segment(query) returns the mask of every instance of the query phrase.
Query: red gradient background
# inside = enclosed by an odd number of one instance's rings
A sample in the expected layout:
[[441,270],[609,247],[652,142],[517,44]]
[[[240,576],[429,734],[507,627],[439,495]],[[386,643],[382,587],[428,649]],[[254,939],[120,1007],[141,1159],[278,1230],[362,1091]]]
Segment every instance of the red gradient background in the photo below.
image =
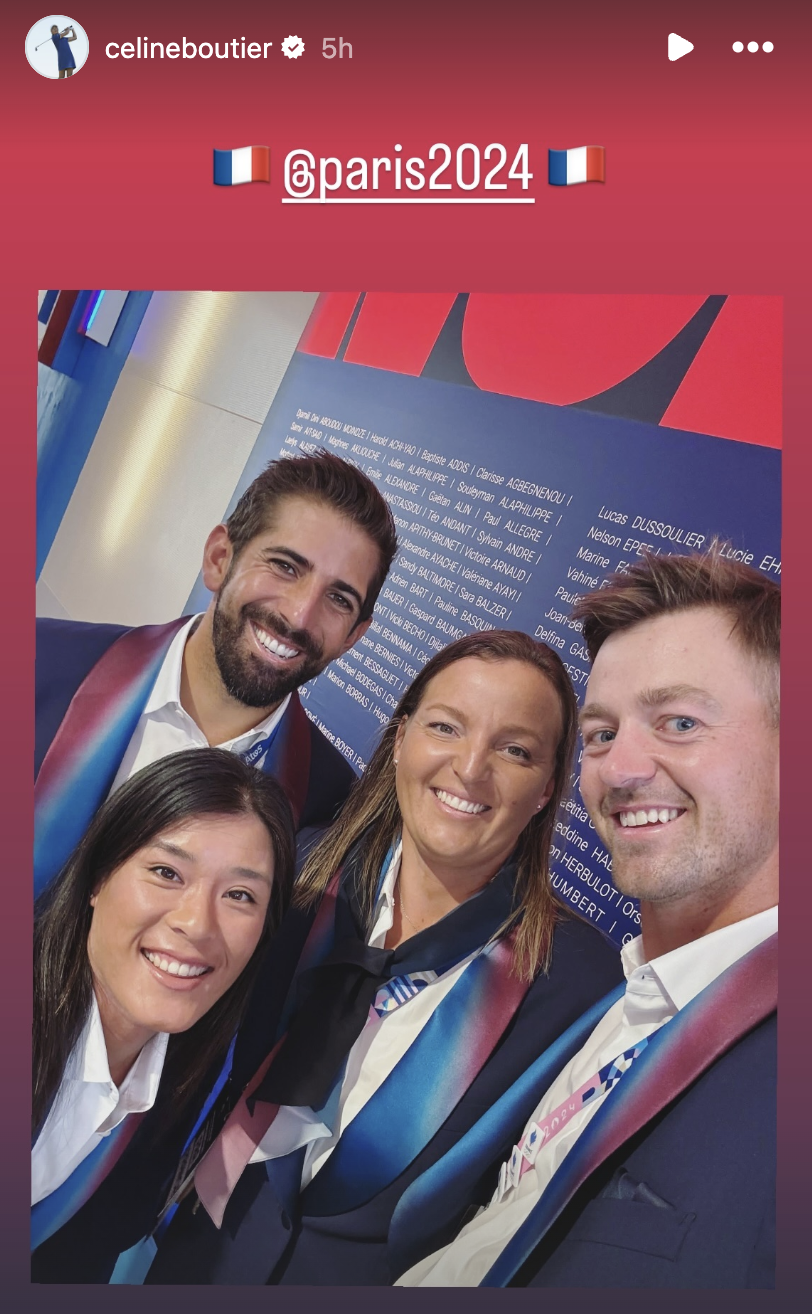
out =
[[[785,917],[783,927],[779,1293],[736,1293],[735,1309],[791,1308],[804,1285],[810,1165],[806,1090],[810,919],[807,750],[812,729],[807,670],[812,624],[809,578],[811,283],[809,69],[812,39],[807,3],[570,3],[557,15],[548,3],[410,3],[144,3],[132,9],[86,0],[74,12],[91,39],[88,65],[68,82],[42,80],[24,61],[23,41],[40,10],[5,10],[3,75],[4,291],[0,346],[4,409],[5,749],[1,791],[5,841],[4,1064],[0,1288],[18,1309],[44,1309],[55,1293],[27,1287],[29,1063],[32,808],[35,410],[34,291],[39,287],[452,290],[783,294],[785,298],[785,680],[783,825]],[[391,155],[395,141],[420,156],[434,141],[530,143],[536,205],[504,207],[300,207],[280,205],[282,157],[295,146],[326,155]],[[273,40],[269,61],[109,61],[104,44],[138,36],[156,40]],[[153,1309],[193,1300],[197,1310],[218,1309],[223,1293],[65,1288],[58,1299],[70,1309]],[[587,143],[606,146],[607,184],[558,189],[546,186],[546,150]],[[272,184],[216,189],[211,182],[212,149],[269,143]],[[536,1308],[534,1293],[393,1292],[373,1296],[386,1307],[490,1308],[497,1302]],[[353,44],[353,61],[324,61],[318,53],[325,35],[342,36]],[[310,1289],[275,1294],[281,1308],[321,1307],[323,1295]],[[672,66],[664,55],[670,29],[695,42],[695,52]],[[282,59],[278,46],[288,32],[303,36],[307,53],[297,62]],[[648,1295],[597,1294],[603,1308],[640,1307]],[[735,39],[775,42],[773,55],[732,53]],[[564,1290],[555,1299],[565,1311],[594,1303],[595,1295]],[[268,1295],[243,1289],[237,1297],[245,1309],[265,1308]],[[684,1297],[663,1291],[655,1297],[661,1310],[683,1309]],[[354,1311],[365,1296],[342,1290],[329,1298]],[[719,1297],[707,1292],[691,1300],[718,1309]]]

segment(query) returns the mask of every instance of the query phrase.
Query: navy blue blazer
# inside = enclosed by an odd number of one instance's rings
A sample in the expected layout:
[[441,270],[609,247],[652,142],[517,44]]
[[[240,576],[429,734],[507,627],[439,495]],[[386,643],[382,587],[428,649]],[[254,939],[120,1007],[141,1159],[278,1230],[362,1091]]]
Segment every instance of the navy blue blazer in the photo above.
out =
[[[404,1189],[451,1148],[534,1059],[589,1007],[623,979],[619,953],[594,927],[568,915],[556,928],[550,974],[536,978],[499,1044],[444,1124],[407,1170],[364,1205],[343,1214],[314,1217],[303,1216],[299,1201],[303,1151],[246,1168],[227,1206],[222,1228],[218,1230],[192,1194],[181,1206],[163,1240],[146,1281],[151,1284],[178,1283],[328,1285],[389,1285],[395,1278],[388,1246],[390,1221]],[[260,988],[255,992],[252,1012],[261,1040],[244,1033],[234,1063],[241,1080],[253,1072],[257,1055],[263,1057],[278,1009],[279,977],[270,997]],[[486,1202],[493,1188],[493,1164],[488,1163],[476,1188],[437,1219],[433,1237],[445,1239],[459,1228],[469,1208]],[[295,935],[279,937],[272,970],[279,974],[283,950],[304,936],[300,927]],[[496,1165],[507,1155],[520,1128],[510,1128],[498,1149]]]
[[560,1288],[771,1288],[775,1286],[776,1058],[777,1017],[774,1012],[716,1061],[668,1107],[600,1166],[578,1191],[517,1274],[511,1285]]
[[[172,1123],[167,1095],[159,1092],[156,1102],[139,1127],[117,1164],[81,1208],[56,1232],[31,1254],[31,1281],[35,1283],[62,1283],[101,1284],[109,1282],[119,1255],[139,1242],[152,1228],[175,1173],[186,1140],[194,1125],[198,1109],[194,1103],[178,1121]],[[220,1064],[215,1064],[210,1071],[208,1085],[214,1085]]]
[[[48,619],[37,620],[35,773],[37,773],[75,693],[87,675],[107,650],[130,627]],[[356,778],[351,766],[311,720],[309,724],[311,754],[308,788],[299,828],[329,825],[346,798]]]

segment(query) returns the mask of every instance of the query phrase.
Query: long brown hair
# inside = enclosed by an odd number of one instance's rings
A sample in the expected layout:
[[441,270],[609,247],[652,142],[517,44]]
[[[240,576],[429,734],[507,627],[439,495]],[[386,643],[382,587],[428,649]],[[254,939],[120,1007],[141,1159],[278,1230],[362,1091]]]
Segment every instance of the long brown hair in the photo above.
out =
[[33,1094],[32,1129],[36,1135],[61,1084],[66,1062],[85,1025],[92,1001],[93,981],[86,947],[92,917],[91,896],[122,864],[161,833],[198,815],[255,815],[267,828],[275,860],[272,890],[261,938],[251,960],[233,985],[191,1029],[170,1038],[161,1084],[162,1101],[171,1120],[181,1113],[216,1060],[224,1057],[244,1010],[269,937],[277,927],[289,901],[294,865],[294,832],[289,804],[278,783],[225,750],[201,748],[174,754],[149,765],[128,780],[103,805],[62,872],[41,895],[35,907],[34,946]]
[[401,817],[397,799],[393,758],[394,744],[401,722],[417,710],[432,679],[455,663],[470,657],[493,662],[513,660],[527,663],[540,671],[555,689],[561,710],[562,730],[556,753],[553,795],[541,812],[535,814],[522,832],[512,855],[517,864],[514,918],[522,915],[515,948],[516,972],[531,980],[539,968],[549,967],[554,922],[561,907],[552,890],[549,874],[550,851],[559,805],[568,782],[577,734],[577,706],[572,686],[560,658],[551,649],[522,632],[493,630],[466,636],[443,649],[423,669],[401,699],[361,779],[355,785],[336,823],[308,855],[294,893],[294,904],[306,908],[318,899],[353,846],[361,840],[357,885],[366,917],[371,917],[378,880],[387,852],[401,829]]

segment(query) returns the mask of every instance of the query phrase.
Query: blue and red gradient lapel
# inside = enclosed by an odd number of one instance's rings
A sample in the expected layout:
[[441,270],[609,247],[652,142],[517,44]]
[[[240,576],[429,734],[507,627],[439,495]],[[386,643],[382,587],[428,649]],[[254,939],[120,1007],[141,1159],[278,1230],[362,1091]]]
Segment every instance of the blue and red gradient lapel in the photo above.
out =
[[[653,1037],[648,1046],[595,1115],[551,1181],[543,1196],[483,1280],[482,1286],[506,1286],[581,1185],[604,1160],[663,1109],[751,1029],[766,1018],[777,1006],[777,936],[773,936],[734,964]],[[518,1136],[556,1076],[587,1041],[598,1022],[625,991],[622,985],[595,1004],[537,1059],[447,1154],[411,1184],[396,1207],[389,1233],[390,1264],[394,1275],[403,1273],[426,1254],[453,1239],[465,1207],[487,1167],[508,1153],[510,1139]]]
[[310,722],[299,698],[298,693],[294,691],[291,695],[289,704],[278,726],[271,744],[261,764],[262,771],[277,780],[282,787],[290,803],[297,829],[304,809],[309,787],[311,754],[311,741]]
[[506,1287],[578,1189],[604,1161],[667,1106],[737,1042],[777,1008],[778,938],[774,935],[732,965],[652,1037],[646,1049],[593,1118],[522,1225],[481,1282],[486,1287]]
[[[190,617],[184,617],[166,624],[134,628],[118,638],[96,663],[77,690],[42,763],[35,786],[35,838],[34,869],[35,898],[59,872],[83,836],[94,815],[107,796],[131,738],[173,639]],[[305,803],[309,785],[311,744],[309,720],[295,691],[262,763],[262,770],[279,781],[291,804],[297,826]]]
[[126,632],[110,646],[79,686],[41,765],[35,785],[35,827],[34,864],[35,897],[42,892],[67,861],[111,787],[117,771],[173,638],[189,618],[185,617],[163,625],[140,627]]

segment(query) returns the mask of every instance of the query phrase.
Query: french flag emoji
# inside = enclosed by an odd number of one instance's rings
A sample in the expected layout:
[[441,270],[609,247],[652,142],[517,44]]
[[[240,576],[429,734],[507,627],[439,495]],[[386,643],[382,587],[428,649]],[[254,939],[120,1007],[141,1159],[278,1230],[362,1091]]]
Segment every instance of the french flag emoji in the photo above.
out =
[[548,150],[548,181],[550,185],[565,186],[588,182],[605,182],[605,147],[592,145],[564,150]]
[[219,186],[231,186],[245,183],[270,181],[270,149],[266,146],[250,146],[231,150],[214,150],[213,171],[213,183]]

